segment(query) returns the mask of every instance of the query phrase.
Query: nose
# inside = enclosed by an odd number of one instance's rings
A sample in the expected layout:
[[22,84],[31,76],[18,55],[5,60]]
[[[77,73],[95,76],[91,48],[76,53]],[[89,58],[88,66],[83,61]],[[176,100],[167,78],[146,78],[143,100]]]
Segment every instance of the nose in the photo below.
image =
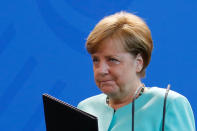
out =
[[100,62],[99,65],[96,70],[98,74],[102,75],[103,76],[109,74],[109,67],[107,63],[105,62]]

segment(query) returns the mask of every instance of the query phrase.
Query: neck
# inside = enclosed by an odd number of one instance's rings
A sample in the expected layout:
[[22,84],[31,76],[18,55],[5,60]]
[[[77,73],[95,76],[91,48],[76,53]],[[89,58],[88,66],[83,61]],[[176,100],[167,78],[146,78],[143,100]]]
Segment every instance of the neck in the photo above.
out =
[[[124,97],[115,98],[109,97],[109,104],[108,102],[109,106],[110,106],[116,110],[117,109],[124,106],[129,104],[129,103],[133,102],[135,93],[138,88],[144,86],[141,82],[137,84],[136,84],[135,88],[131,88],[134,89],[129,92],[126,93],[128,94],[124,94]],[[141,91],[140,89],[136,96],[136,98],[138,97]]]

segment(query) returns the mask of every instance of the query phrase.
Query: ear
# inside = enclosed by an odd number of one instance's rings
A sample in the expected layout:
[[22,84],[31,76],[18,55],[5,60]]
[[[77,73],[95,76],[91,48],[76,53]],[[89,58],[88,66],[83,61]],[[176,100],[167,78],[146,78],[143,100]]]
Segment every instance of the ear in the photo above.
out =
[[140,53],[136,56],[136,72],[138,73],[142,70],[143,66],[143,59]]

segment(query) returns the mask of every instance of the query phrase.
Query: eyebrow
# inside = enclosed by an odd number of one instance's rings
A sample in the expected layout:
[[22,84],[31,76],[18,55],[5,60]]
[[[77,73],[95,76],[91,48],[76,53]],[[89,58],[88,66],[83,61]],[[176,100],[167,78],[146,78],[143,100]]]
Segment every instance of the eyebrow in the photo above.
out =
[[[108,55],[103,57],[107,58],[114,57],[119,59],[122,58],[121,56],[117,55]],[[91,56],[92,58],[97,57],[99,57],[97,55],[93,54]]]

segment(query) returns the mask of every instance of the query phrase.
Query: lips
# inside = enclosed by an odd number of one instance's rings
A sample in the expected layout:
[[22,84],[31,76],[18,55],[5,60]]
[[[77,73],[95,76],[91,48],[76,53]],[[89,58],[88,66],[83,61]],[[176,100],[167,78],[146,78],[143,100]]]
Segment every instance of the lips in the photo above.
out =
[[112,80],[104,80],[99,82],[101,87],[105,86],[106,85],[111,85],[115,82]]
[[112,80],[103,80],[99,82],[104,83],[112,81],[114,80]]

